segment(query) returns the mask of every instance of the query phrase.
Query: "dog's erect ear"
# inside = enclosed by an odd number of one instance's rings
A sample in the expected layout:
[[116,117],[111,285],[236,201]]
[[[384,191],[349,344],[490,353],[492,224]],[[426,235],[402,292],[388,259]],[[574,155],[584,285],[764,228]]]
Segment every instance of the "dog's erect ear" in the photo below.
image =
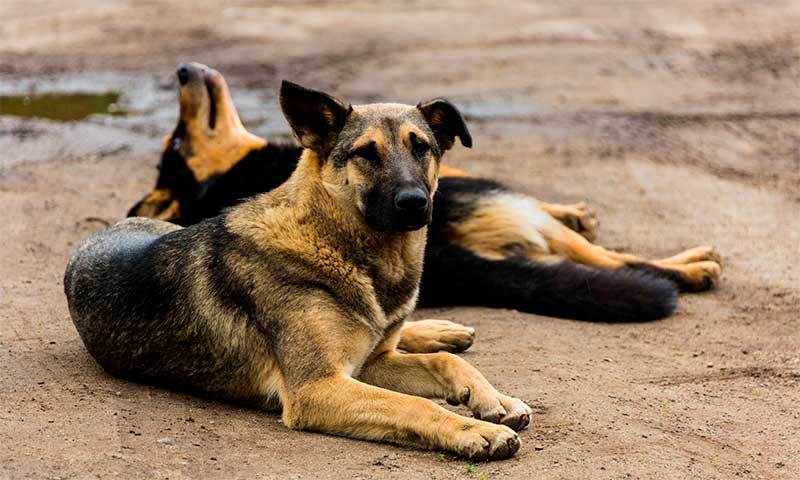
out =
[[459,137],[461,144],[468,148],[472,148],[472,139],[465,122],[461,114],[456,107],[446,100],[442,99],[435,99],[425,102],[419,103],[416,107],[420,110],[435,134],[438,143],[442,151],[450,149],[455,141],[455,136]]
[[283,113],[302,146],[311,149],[325,157],[334,144],[338,135],[343,127],[352,107],[325,93],[308,89],[296,84],[284,80],[281,85],[280,96],[280,104]]

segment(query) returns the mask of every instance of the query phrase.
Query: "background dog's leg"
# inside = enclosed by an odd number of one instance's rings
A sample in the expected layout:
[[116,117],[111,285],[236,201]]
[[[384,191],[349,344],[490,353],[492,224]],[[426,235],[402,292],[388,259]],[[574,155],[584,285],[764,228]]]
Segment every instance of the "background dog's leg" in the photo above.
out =
[[520,443],[517,434],[508,427],[461,416],[447,410],[429,400],[388,390],[365,384],[349,377],[337,376],[318,380],[304,385],[289,393],[282,393],[284,407],[283,422],[291,428],[304,429],[369,440],[384,441],[423,448],[441,449],[477,460],[508,458],[518,450]]
[[620,255],[593,244],[578,233],[560,224],[556,224],[551,228],[546,229],[542,232],[550,248],[554,253],[562,255],[575,262],[590,265],[612,268],[620,268],[630,261],[645,261],[632,256],[628,258],[620,258]]
[[440,176],[447,177],[464,177],[468,176],[467,172],[453,167],[446,166],[445,164],[440,167]]
[[593,241],[596,237],[596,230],[599,224],[595,213],[583,202],[575,204],[552,204],[537,200],[539,207],[554,218],[576,232],[580,234],[588,240]]
[[473,367],[460,357],[444,352],[429,354],[404,354],[393,351],[386,351],[373,359],[362,368],[359,378],[368,383],[400,392],[431,398],[443,398],[453,405],[465,404],[478,418],[495,423],[502,423],[518,431],[529,424],[531,410],[525,403],[515,398],[501,394]]
[[469,327],[445,320],[427,319],[419,321],[406,322],[400,330],[400,336],[397,348],[410,353],[431,353],[440,351],[461,352],[469,348],[473,343],[475,336],[474,328]]
[[671,257],[653,261],[652,263],[659,265],[683,265],[696,262],[707,261],[712,261],[721,264],[721,257],[714,247],[706,246],[694,247]]
[[684,291],[698,291],[710,288],[718,279],[721,272],[721,265],[713,259],[720,259],[713,249],[708,247],[700,247],[692,249],[667,259],[652,261],[633,255],[611,251],[600,246],[593,244],[577,233],[559,224],[558,228],[545,230],[543,234],[552,250],[578,263],[611,268],[629,267],[652,272],[657,275],[668,278],[673,281]]

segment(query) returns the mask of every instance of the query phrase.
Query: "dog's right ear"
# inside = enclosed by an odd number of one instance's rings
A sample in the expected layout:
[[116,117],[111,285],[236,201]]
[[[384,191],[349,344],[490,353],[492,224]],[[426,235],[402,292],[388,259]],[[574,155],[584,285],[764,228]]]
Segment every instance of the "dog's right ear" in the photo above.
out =
[[325,93],[308,89],[296,84],[284,80],[281,85],[280,96],[280,104],[283,113],[302,146],[312,150],[325,158],[333,146],[351,111],[352,107]]

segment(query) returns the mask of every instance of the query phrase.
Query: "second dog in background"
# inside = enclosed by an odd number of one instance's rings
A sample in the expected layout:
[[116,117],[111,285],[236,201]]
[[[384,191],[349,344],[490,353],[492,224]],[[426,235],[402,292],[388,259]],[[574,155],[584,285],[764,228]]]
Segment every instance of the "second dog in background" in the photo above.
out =
[[[712,287],[721,273],[720,257],[712,247],[697,247],[661,260],[647,260],[634,255],[611,251],[592,243],[596,221],[583,205],[552,205],[511,190],[492,180],[470,177],[460,171],[443,167],[428,239],[420,297],[420,306],[465,305],[511,308],[526,312],[592,321],[645,321],[666,317],[674,310],[677,291],[701,291]],[[247,132],[240,121],[224,78],[216,71],[200,64],[186,64],[178,68],[180,109],[178,125],[166,141],[155,188],[131,209],[128,215],[152,217],[187,225],[216,214],[250,196],[271,190],[285,181],[296,167],[301,147],[266,141]]]

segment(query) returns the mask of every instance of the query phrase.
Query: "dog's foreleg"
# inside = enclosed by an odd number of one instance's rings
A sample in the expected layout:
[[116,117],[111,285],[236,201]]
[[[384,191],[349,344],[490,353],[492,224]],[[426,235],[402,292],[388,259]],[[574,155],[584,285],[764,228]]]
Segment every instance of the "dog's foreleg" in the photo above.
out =
[[384,441],[421,448],[444,450],[476,460],[508,458],[516,452],[520,445],[518,435],[508,427],[461,416],[447,410],[429,400],[380,388],[360,382],[344,375],[337,375],[306,384],[283,394],[284,400],[283,422],[291,428],[311,430],[368,440]]
[[531,409],[521,400],[499,393],[484,377],[480,372],[460,357],[452,354],[443,352],[428,354],[406,354],[388,350],[371,359],[362,369],[359,378],[367,383],[400,392],[428,398],[443,398],[453,405],[463,404],[469,408],[476,417],[494,423],[502,423],[517,430],[524,428],[530,421]]
[[[368,440],[385,441],[422,448],[440,449],[475,459],[494,459],[507,458],[515,453],[520,444],[517,434],[508,427],[458,415],[443,408],[430,400],[369,385],[353,378],[374,353],[374,334],[365,323],[357,322],[332,312],[336,305],[326,308],[319,303],[304,313],[311,316],[302,320],[302,327],[292,328],[290,333],[276,338],[275,349],[280,371],[279,389],[284,423],[291,428],[304,429]],[[381,351],[393,349],[399,338],[399,323],[393,333],[381,340]]]

